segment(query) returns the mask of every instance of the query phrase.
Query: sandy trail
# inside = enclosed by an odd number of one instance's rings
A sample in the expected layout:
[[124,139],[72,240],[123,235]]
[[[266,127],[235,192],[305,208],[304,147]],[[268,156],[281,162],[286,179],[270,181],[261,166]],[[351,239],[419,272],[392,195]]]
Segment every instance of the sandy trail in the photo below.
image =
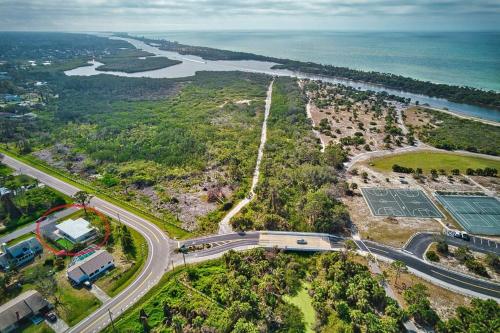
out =
[[250,191],[248,196],[242,200],[232,209],[226,215],[219,223],[219,234],[225,234],[233,232],[230,222],[231,218],[235,216],[238,212],[252,200],[255,195],[255,189],[257,185],[260,173],[260,166],[263,156],[265,146],[267,138],[267,121],[269,116],[272,99],[272,90],[274,79],[270,84],[268,89],[265,103],[265,107],[264,120],[262,125],[261,138],[260,145],[259,146],[256,164],[252,180]]

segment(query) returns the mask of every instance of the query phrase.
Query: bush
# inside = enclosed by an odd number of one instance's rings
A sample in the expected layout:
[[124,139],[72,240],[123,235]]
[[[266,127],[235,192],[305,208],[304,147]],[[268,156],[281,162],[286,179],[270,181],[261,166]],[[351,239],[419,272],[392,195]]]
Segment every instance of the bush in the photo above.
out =
[[488,277],[489,277],[489,275],[485,267],[482,263],[477,260],[473,259],[469,259],[465,261],[465,263],[466,267],[472,272],[481,276]]
[[442,254],[448,254],[449,252],[448,244],[444,240],[440,240],[437,244],[437,251]]
[[488,253],[485,260],[488,265],[497,272],[499,272],[500,270],[500,256],[497,255],[492,253]]
[[440,258],[439,257],[436,253],[437,252],[432,251],[428,251],[426,254],[427,259],[429,259],[431,261],[435,262],[439,262]]

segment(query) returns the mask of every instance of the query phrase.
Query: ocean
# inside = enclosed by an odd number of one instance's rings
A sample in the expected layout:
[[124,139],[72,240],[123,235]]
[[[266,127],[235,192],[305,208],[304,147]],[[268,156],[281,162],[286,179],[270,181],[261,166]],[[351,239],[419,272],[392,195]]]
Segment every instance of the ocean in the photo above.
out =
[[177,41],[181,43],[254,53],[269,56],[341,66],[362,70],[383,72],[397,74],[431,82],[470,86],[482,89],[500,91],[500,32],[375,32],[289,31],[229,32],[225,31],[181,32],[137,32],[132,34],[153,38],[160,38]]

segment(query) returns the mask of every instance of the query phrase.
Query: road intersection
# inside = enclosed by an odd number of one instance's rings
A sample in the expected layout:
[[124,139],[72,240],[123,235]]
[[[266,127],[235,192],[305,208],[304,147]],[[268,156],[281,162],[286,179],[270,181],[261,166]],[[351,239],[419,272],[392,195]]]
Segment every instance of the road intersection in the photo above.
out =
[[[204,245],[201,250],[191,252],[186,255],[186,262],[197,262],[220,256],[231,249],[239,250],[254,247],[279,247],[289,250],[304,250],[313,251],[338,250],[343,248],[343,238],[331,235],[307,233],[283,232],[279,233],[267,231],[216,235],[179,242],[169,239],[165,233],[152,223],[118,206],[108,202],[98,197],[93,197],[90,205],[105,214],[114,218],[119,215],[121,222],[137,231],[146,239],[148,246],[148,257],[141,272],[133,282],[119,294],[104,304],[97,310],[72,328],[67,332],[99,332],[111,323],[110,317],[116,318],[127,309],[138,302],[145,293],[158,283],[160,279],[174,261],[178,264],[182,257],[174,250],[183,245],[189,246]],[[412,239],[405,249],[398,249],[367,241],[363,242],[365,248],[357,242],[361,251],[369,252],[385,260],[400,260],[406,263],[410,270],[420,276],[459,292],[473,296],[500,300],[500,285],[495,283],[482,280],[435,266],[428,263],[421,258],[422,242],[428,242],[431,236],[418,236],[414,242],[418,245],[413,246]],[[73,195],[80,189],[9,156],[4,156],[2,162],[15,169],[38,180],[43,183],[67,195]],[[298,238],[307,240],[307,244],[318,243],[318,247],[304,246],[296,242]],[[269,235],[279,235],[280,242],[269,242]],[[324,240],[326,236],[329,240],[330,248],[326,250]],[[415,248],[417,252],[412,254],[410,250]]]

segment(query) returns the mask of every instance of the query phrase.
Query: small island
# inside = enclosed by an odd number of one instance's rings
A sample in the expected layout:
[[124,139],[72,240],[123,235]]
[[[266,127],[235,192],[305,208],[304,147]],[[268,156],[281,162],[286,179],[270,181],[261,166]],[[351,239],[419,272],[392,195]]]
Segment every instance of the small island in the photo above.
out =
[[118,57],[114,58],[110,57],[99,60],[105,64],[98,67],[97,70],[102,71],[115,71],[129,73],[134,73],[159,69],[168,67],[176,65],[182,62],[178,60],[173,60],[166,57],[144,57],[138,58]]

